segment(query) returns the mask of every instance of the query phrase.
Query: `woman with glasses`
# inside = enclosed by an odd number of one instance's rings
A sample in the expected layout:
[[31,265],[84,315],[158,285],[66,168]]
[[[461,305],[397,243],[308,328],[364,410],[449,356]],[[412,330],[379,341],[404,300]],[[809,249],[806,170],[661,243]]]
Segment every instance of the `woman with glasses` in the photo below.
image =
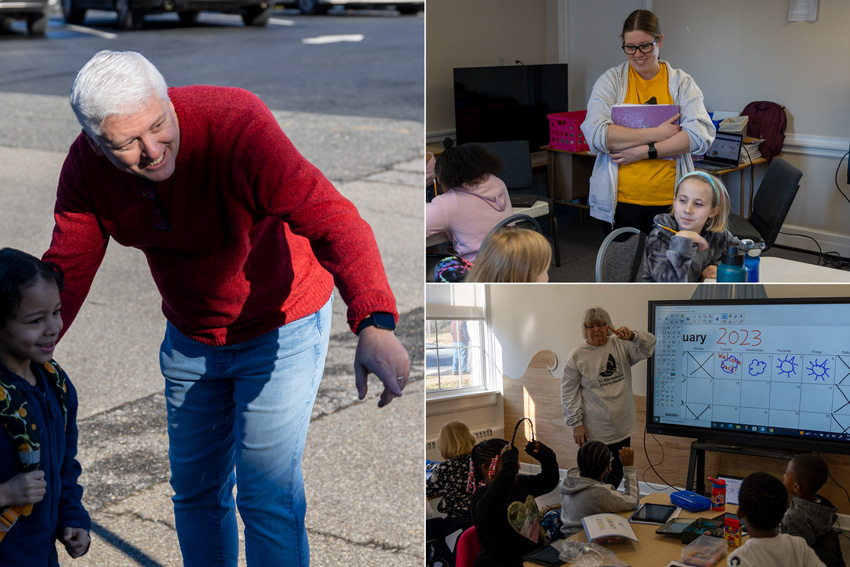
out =
[[[625,21],[621,35],[623,50],[628,61],[608,70],[595,82],[587,107],[587,115],[582,130],[591,152],[598,153],[591,179],[589,202],[592,216],[601,220],[606,234],[615,228],[630,226],[649,234],[655,214],[670,212],[676,180],[693,169],[692,153],[703,154],[712,143],[716,131],[704,106],[702,91],[689,75],[658,58],[664,39],[657,16],[649,10],[635,10]],[[634,129],[612,124],[612,106],[619,103],[640,104],[674,104],[679,106],[679,115],[653,128]]]
[[613,457],[611,469],[603,479],[617,489],[623,477],[623,464],[620,459],[620,449],[630,446],[630,437],[637,429],[636,413],[632,391],[631,367],[654,353],[656,340],[654,335],[645,331],[634,331],[625,326],[615,328],[607,311],[599,306],[585,310],[581,324],[581,335],[585,342],[572,350],[568,356],[561,381],[561,401],[566,424],[573,428],[573,438],[580,447],[589,441],[597,441],[606,445]]

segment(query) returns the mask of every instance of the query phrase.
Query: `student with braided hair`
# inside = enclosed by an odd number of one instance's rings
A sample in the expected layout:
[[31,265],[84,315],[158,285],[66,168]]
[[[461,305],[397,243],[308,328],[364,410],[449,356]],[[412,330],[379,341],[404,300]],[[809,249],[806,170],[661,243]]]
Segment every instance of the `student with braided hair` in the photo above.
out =
[[541,473],[534,475],[519,475],[518,449],[503,439],[489,439],[478,444],[473,448],[470,460],[470,478],[469,489],[474,491],[470,504],[470,510],[481,548],[475,566],[500,567],[520,567],[523,562],[523,556],[540,547],[538,512],[534,498],[554,490],[558,483],[559,473],[556,455],[550,448],[538,441],[530,441],[525,446],[525,452],[541,463]]
[[620,448],[619,456],[624,468],[625,480],[625,493],[620,493],[604,480],[611,470],[612,454],[606,444],[596,441],[590,441],[581,446],[577,454],[577,466],[569,469],[566,476],[560,484],[562,532],[566,538],[582,530],[582,518],[595,514],[608,512],[613,513],[636,509],[640,500],[634,463],[634,451],[628,447]]

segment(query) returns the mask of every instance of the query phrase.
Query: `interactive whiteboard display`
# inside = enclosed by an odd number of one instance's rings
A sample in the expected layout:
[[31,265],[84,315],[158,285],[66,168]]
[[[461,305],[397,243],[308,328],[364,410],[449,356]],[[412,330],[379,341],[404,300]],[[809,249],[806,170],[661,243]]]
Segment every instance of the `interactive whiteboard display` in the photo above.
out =
[[816,442],[822,450],[850,452],[850,299],[824,300],[764,300],[724,302],[706,301],[680,302],[650,302],[650,328],[657,338],[655,355],[648,366],[647,424],[650,432],[776,446]]

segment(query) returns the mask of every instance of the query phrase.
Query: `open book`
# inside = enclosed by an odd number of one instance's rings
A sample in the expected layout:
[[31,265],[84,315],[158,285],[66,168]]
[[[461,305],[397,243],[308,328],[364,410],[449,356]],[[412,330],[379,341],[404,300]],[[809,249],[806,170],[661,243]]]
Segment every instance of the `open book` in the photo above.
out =
[[588,541],[599,543],[617,543],[625,539],[630,539],[638,543],[638,539],[635,534],[627,519],[616,514],[608,513],[601,513],[582,518],[582,522]]

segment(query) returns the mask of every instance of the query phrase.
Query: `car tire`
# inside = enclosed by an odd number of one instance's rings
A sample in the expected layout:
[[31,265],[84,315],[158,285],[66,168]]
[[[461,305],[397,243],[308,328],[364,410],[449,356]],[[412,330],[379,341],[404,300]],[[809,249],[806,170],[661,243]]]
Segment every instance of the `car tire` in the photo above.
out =
[[424,9],[424,5],[407,5],[401,4],[396,6],[397,11],[402,15],[413,15],[418,13]]
[[87,10],[78,8],[77,9],[75,0],[62,0],[61,2],[62,12],[67,23],[76,24],[82,24]]
[[325,4],[321,4],[318,0],[297,0],[297,6],[302,14],[313,15],[318,15],[325,14],[329,10],[329,6]]
[[28,32],[32,36],[44,36],[47,30],[50,12],[49,9],[45,9],[42,13],[34,13],[28,16],[26,22]]
[[270,18],[274,5],[272,2],[267,7],[263,8],[260,6],[249,7],[242,12],[242,17],[243,21],[246,26],[259,27],[265,26]]
[[142,11],[134,8],[131,5],[132,0],[115,0],[115,7],[117,18],[117,25],[120,29],[127,30],[135,30],[140,28],[143,22],[144,16]]
[[177,13],[182,24],[189,25],[193,24],[197,21],[200,11],[185,11]]

